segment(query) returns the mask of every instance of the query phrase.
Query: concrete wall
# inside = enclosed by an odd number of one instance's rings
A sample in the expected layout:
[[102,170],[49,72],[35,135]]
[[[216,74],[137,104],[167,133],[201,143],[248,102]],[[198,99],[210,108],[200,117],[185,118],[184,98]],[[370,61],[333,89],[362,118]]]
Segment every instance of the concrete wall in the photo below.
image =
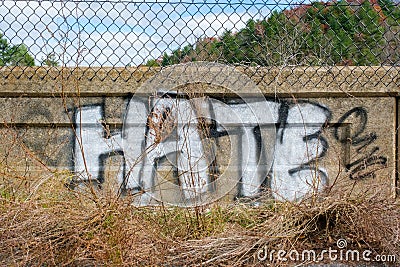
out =
[[[228,68],[191,65],[185,68],[177,67],[170,72],[144,68],[120,69],[48,69],[44,68],[2,69],[0,75],[1,162],[4,177],[14,168],[24,176],[37,175],[36,171],[49,169],[69,170],[75,174],[76,185],[83,181],[96,181],[102,184],[113,184],[127,194],[144,189],[151,193],[137,200],[142,204],[154,203],[150,196],[175,204],[188,204],[210,201],[220,197],[231,198],[253,198],[266,191],[269,197],[281,200],[302,199],[314,191],[327,193],[332,190],[341,193],[346,192],[379,191],[393,197],[396,191],[397,139],[397,118],[400,68],[368,67],[301,68]],[[167,128],[169,117],[173,126]]]

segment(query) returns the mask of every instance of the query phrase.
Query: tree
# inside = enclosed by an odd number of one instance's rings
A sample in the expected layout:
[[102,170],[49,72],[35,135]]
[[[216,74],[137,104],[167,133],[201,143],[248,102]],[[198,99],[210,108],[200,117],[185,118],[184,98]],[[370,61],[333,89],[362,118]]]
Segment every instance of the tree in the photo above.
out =
[[59,62],[57,61],[55,53],[49,53],[51,54],[47,54],[45,58],[42,58],[42,65],[47,66],[55,66],[53,67],[59,66]]
[[357,65],[376,65],[380,63],[379,56],[385,43],[384,42],[384,29],[380,23],[380,17],[378,13],[374,10],[369,1],[364,1],[356,14],[358,22],[355,28],[355,44],[358,49],[355,58]]
[[300,24],[287,17],[285,13],[274,11],[268,19],[260,24],[263,25],[265,33],[264,48],[265,51],[261,57],[263,61],[262,65],[296,65],[303,61],[303,55],[302,46],[305,41],[304,35],[302,30]]
[[35,66],[34,59],[29,53],[27,48],[24,44],[14,45],[9,44],[7,40],[2,36],[4,35],[0,33],[0,66]]
[[160,65],[159,61],[158,63],[157,60],[153,59],[149,59],[151,60],[148,60],[146,64],[145,65],[145,66],[150,67],[159,67]]
[[394,10],[396,5],[393,1],[389,0],[378,0],[378,3],[382,10],[385,15],[386,16],[390,16],[391,14]]
[[219,43],[218,41],[217,48],[221,51],[223,56],[223,60],[227,62],[228,63],[242,63],[246,61],[245,59],[245,55],[242,49],[241,50],[240,42],[236,35],[234,34],[230,31],[225,31],[221,37],[221,39]]
[[309,4],[301,4],[291,9],[273,12],[266,18],[262,20],[248,20],[244,28],[236,32],[228,30],[218,37],[203,37],[194,44],[174,51],[170,54],[164,53],[162,62],[162,66],[197,60],[220,61],[227,63],[268,66],[291,65],[364,65],[399,64],[400,60],[399,46],[400,22],[400,5],[392,0],[333,0],[329,1],[313,1]]

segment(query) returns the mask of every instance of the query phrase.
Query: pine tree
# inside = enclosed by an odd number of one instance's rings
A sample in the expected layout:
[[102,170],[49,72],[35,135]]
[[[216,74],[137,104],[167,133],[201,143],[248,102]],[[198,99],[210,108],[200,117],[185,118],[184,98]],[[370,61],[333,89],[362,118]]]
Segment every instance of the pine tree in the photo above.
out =
[[384,43],[384,37],[383,39],[384,30],[380,23],[380,17],[378,13],[374,10],[369,1],[364,1],[361,6],[357,11],[356,15],[358,22],[355,28],[355,43],[358,49],[356,51],[355,61],[357,65],[375,65],[380,63],[379,58],[379,54],[381,53],[382,47]]
[[30,55],[26,46],[22,44],[18,45],[13,45],[9,44],[7,40],[5,39],[1,33],[0,34],[0,66],[6,66],[10,65],[17,66],[34,66],[34,58]]

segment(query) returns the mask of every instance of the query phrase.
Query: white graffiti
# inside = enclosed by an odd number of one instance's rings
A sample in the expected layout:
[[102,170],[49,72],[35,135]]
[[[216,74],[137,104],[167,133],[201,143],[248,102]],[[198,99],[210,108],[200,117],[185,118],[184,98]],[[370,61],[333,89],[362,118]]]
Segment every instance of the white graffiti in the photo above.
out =
[[[157,184],[154,166],[159,158],[166,157],[178,168],[178,175],[182,189],[187,199],[196,198],[196,194],[200,194],[205,192],[210,181],[207,172],[208,165],[204,156],[204,152],[200,135],[197,129],[198,123],[196,113],[189,101],[169,98],[155,98],[151,102],[152,111],[150,116],[138,117],[135,111],[140,110],[147,110],[142,102],[131,102],[129,108],[125,122],[124,137],[126,146],[124,150],[129,173],[128,174],[127,188],[131,188],[140,187],[151,195]],[[143,119],[148,119],[148,128],[144,127]],[[172,136],[172,131],[176,131],[176,135]],[[143,159],[139,163],[137,159]],[[143,134],[138,136],[138,133]],[[168,122],[165,120],[172,120]]]
[[[274,142],[267,145],[269,140],[264,134],[260,134],[258,140],[255,131],[257,127],[261,128],[260,132],[264,132],[263,130],[274,123],[274,118],[268,116],[263,109],[265,107],[263,102],[252,102],[241,104],[232,104],[228,106],[223,104],[219,101],[211,99],[210,104],[217,123],[217,127],[231,125],[231,131],[240,130],[241,135],[240,142],[236,145],[239,147],[237,157],[239,158],[241,174],[241,196],[247,197],[251,197],[258,194],[261,186],[268,174],[271,164],[272,156],[267,160],[265,153],[273,154],[274,150],[273,146]],[[239,116],[237,120],[230,114],[233,112]]]
[[[103,157],[108,155],[113,152],[121,150],[119,145],[121,142],[121,135],[116,135],[106,139],[104,136],[104,129],[101,124],[102,118],[102,106],[97,105],[95,106],[86,106],[76,110],[74,118],[75,120],[75,130],[76,136],[74,148],[74,156],[75,174],[79,182],[93,181],[97,179],[101,182],[101,177],[104,172],[102,161]],[[118,174],[118,180],[123,180],[123,173],[121,170]]]
[[303,198],[309,192],[316,192],[321,190],[327,183],[327,176],[326,172],[323,168],[314,166],[314,161],[321,157],[327,148],[327,144],[324,140],[320,133],[323,126],[327,121],[329,116],[325,108],[317,105],[307,103],[305,104],[297,104],[291,107],[287,111],[287,118],[285,124],[280,126],[278,130],[276,145],[276,151],[274,160],[273,171],[271,182],[271,192],[275,199],[292,201]]
[[[126,171],[118,176],[118,181],[126,190],[146,192],[140,203],[146,205],[150,202],[160,178],[156,175],[158,159],[165,158],[176,167],[179,184],[183,197],[189,200],[207,192],[215,190],[211,185],[213,180],[210,176],[210,165],[215,158],[219,146],[208,149],[204,148],[204,135],[199,130],[198,123],[214,124],[214,134],[207,138],[218,139],[220,135],[236,136],[235,142],[231,144],[233,153],[224,156],[231,157],[230,172],[237,172],[236,179],[239,184],[239,197],[256,197],[264,186],[269,189],[275,199],[292,201],[303,198],[307,193],[321,190],[327,183],[328,178],[325,170],[315,163],[325,154],[327,143],[320,133],[329,118],[330,114],[327,108],[314,103],[307,102],[292,104],[267,101],[268,106],[272,112],[265,112],[266,101],[253,101],[245,103],[231,101],[226,103],[212,98],[190,99],[166,96],[149,99],[131,100],[127,109],[122,136],[118,135],[111,138],[104,138],[104,129],[100,122],[102,118],[102,106],[88,106],[77,110],[75,114],[77,139],[75,146],[75,171],[84,181],[98,177],[102,171],[100,156],[122,148],[124,152]],[[275,124],[279,126],[275,134]]]

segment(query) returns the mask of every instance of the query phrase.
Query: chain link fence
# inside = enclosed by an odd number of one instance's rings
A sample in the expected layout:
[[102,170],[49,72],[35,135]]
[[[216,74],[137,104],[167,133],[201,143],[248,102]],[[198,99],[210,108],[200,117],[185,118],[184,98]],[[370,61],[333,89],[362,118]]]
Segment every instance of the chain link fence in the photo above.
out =
[[[314,67],[359,66],[400,66],[400,2],[396,0],[352,0],[330,1],[276,1],[262,0],[212,1],[157,0],[149,1],[89,1],[39,1],[1,0],[0,5],[0,68],[3,78],[13,74],[18,78],[27,73],[30,66],[47,66],[47,75],[51,69],[61,72],[62,67],[82,67],[86,70],[95,70],[99,67],[109,67],[118,73],[130,71],[129,80],[140,66],[161,67],[193,61],[208,61],[241,66],[245,68],[270,66],[287,67]],[[16,67],[20,72],[12,74]],[[393,77],[393,81],[397,81],[399,77]]]

